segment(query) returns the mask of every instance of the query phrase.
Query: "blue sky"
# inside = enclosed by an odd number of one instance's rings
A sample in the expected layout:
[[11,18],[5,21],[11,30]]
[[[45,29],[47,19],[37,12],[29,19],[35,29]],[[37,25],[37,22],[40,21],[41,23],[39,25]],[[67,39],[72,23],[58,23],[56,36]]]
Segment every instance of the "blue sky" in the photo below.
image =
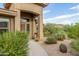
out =
[[[43,19],[44,23],[48,23],[61,24],[71,24],[78,23],[79,21],[79,3],[50,3],[52,4],[48,4],[48,6],[43,9],[43,14],[44,18],[43,16],[44,20]],[[0,8],[3,8],[3,4],[1,2],[0,4]]]
[[3,4],[1,2],[0,4],[0,8],[3,8]]
[[43,13],[44,19],[44,23],[49,23],[62,24],[71,24],[78,23],[79,21],[79,3],[53,3],[49,4],[46,8],[45,6]]

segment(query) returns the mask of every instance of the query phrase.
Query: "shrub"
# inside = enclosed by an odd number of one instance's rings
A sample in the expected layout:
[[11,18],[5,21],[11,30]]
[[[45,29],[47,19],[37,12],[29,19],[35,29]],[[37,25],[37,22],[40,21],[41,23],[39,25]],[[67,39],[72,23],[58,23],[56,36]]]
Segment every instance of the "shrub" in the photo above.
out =
[[59,40],[63,41],[65,38],[65,32],[63,31],[59,31],[56,33],[56,37],[58,41]]
[[66,31],[68,35],[69,38],[75,39],[79,39],[79,23],[77,23],[74,25],[67,26]]
[[59,49],[62,53],[66,53],[67,52],[67,48],[65,44],[60,44]]
[[79,55],[79,39],[75,39],[77,40],[73,40],[70,45],[71,47],[71,52],[75,55]]
[[57,42],[56,38],[54,37],[56,36],[49,36],[45,42],[45,43],[50,44],[56,44]]
[[54,37],[55,35],[56,39],[60,40],[64,40],[65,39],[65,35],[66,35],[64,30],[63,27],[64,26],[59,25],[61,26],[54,24],[49,23],[45,25],[44,26],[44,35],[48,37],[49,36],[53,34]]
[[50,36],[52,34],[57,33],[55,32],[59,31],[64,29],[62,28],[58,25],[56,24],[48,23],[44,25],[44,35],[46,36]]
[[27,34],[23,32],[19,32],[17,31],[16,33],[10,32],[6,32],[0,35],[0,55],[5,56],[22,56],[27,55],[28,51],[28,35]]

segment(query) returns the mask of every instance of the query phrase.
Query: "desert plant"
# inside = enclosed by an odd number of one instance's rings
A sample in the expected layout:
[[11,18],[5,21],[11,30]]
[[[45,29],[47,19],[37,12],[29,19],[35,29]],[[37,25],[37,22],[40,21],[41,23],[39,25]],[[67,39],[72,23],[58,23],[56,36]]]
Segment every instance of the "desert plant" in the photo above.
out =
[[74,41],[73,39],[70,45],[71,49],[71,53],[75,55],[79,55],[79,39],[75,39]]
[[27,55],[28,51],[28,35],[27,34],[23,32],[19,32],[17,31],[16,33],[10,32],[6,32],[0,35],[0,55],[5,56],[20,56]]
[[56,33],[56,32],[64,29],[60,28],[61,27],[56,24],[48,23],[44,25],[44,35],[46,36],[50,36],[52,34]]
[[47,41],[46,39],[45,43],[50,44],[56,44],[57,42],[56,37],[54,36],[48,36]]
[[60,44],[59,48],[60,52],[65,53],[67,52],[67,48],[65,44]]
[[71,25],[66,27],[66,31],[68,35],[68,37],[74,39],[78,39],[79,37],[79,23],[74,24],[76,25]]
[[67,34],[69,38],[73,39],[70,45],[71,49],[71,52],[75,55],[79,55],[79,23],[77,23],[75,24],[69,25],[65,27],[66,29]]
[[63,41],[65,38],[65,32],[63,31],[59,31],[56,33],[56,37],[58,41],[59,40]]
[[[45,25],[44,26],[44,35],[47,37],[53,34],[55,36],[56,34],[57,39],[60,40],[64,40],[65,36],[65,32],[63,28],[64,27],[60,25],[60,26],[56,24],[53,24],[49,23]],[[62,27],[62,28],[61,29],[61,27]]]

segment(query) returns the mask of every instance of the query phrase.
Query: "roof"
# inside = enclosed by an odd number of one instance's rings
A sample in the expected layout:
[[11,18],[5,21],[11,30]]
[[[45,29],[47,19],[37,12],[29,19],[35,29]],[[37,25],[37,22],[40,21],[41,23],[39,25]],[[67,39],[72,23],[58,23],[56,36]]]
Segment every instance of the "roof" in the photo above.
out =
[[49,4],[47,3],[33,3],[39,5],[43,7],[47,6]]
[[[48,5],[48,3],[33,3],[38,5],[44,7]],[[4,6],[6,9],[10,9],[8,8],[10,7],[12,3],[5,3]]]
[[4,15],[11,16],[16,16],[16,11],[9,10],[0,8],[0,15]]

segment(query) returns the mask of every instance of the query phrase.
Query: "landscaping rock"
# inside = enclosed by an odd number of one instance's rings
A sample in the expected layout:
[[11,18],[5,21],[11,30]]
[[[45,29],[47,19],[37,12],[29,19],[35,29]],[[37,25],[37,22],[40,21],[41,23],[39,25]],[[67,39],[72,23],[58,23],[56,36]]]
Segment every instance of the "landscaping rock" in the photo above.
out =
[[60,44],[59,48],[60,52],[65,53],[67,53],[67,48],[65,44]]

